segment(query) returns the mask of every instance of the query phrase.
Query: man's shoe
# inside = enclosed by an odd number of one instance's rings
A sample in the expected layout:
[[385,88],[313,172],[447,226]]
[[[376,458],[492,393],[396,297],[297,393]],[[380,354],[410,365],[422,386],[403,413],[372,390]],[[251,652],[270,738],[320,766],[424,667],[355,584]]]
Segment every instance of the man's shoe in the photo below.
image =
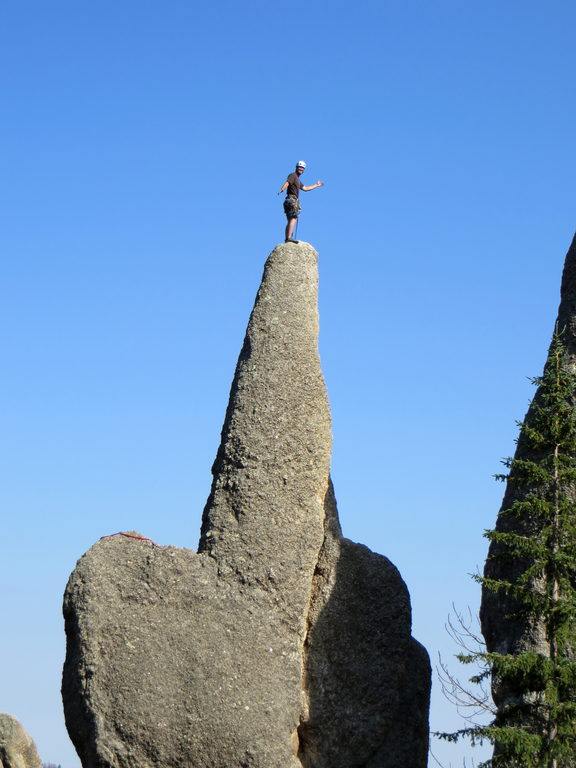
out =
[[295,244],[299,243],[299,241],[291,238],[287,238],[286,240],[285,238],[285,243],[295,243]]

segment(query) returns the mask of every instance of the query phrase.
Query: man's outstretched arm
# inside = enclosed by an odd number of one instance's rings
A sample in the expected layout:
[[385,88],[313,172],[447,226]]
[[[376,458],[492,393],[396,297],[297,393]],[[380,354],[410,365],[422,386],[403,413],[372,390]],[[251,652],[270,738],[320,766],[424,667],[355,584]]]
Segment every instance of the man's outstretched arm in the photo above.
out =
[[279,196],[288,186],[288,180],[287,182],[286,180],[280,189],[278,193]]
[[324,186],[324,182],[319,180],[314,185],[308,186],[303,186],[301,187],[302,191],[306,191],[304,192],[310,191],[319,187]]

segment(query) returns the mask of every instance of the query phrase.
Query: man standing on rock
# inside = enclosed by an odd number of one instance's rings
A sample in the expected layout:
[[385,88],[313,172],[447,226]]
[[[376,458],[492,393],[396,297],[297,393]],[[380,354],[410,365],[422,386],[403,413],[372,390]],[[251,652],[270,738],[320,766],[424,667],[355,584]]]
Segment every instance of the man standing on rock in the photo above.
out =
[[306,167],[305,161],[299,161],[296,165],[295,171],[288,175],[287,179],[279,190],[278,195],[287,189],[287,195],[284,201],[284,209],[287,219],[287,223],[285,231],[285,242],[299,242],[293,239],[293,234],[301,208],[299,201],[299,190],[307,192],[324,185],[324,181],[318,181],[314,184],[310,186],[304,186],[301,181],[300,178]]

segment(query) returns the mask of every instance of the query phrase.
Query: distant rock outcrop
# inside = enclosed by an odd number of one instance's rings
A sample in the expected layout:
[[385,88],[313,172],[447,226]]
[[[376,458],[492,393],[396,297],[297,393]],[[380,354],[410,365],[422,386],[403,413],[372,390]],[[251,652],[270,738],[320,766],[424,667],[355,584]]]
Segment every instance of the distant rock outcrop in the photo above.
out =
[[100,540],[81,559],[69,580],[64,605],[68,646],[63,679],[63,697],[68,730],[85,768],[318,768],[424,768],[427,757],[430,670],[426,651],[411,637],[409,596],[399,573],[387,559],[342,538],[329,475],[331,445],[330,412],[317,351],[317,254],[310,245],[279,245],[268,259],[235,374],[218,454],[214,463],[212,491],[204,510],[199,552],[162,546],[125,534]]
[[[482,600],[480,613],[482,630],[488,651],[504,655],[518,655],[527,651],[549,655],[549,647],[543,622],[534,618],[534,613],[526,612],[515,598],[512,590],[491,590],[485,587],[482,592]],[[565,350],[564,364],[572,371],[576,371],[576,236],[566,256],[561,285],[561,298],[556,325]],[[523,501],[533,492],[528,484],[519,485],[511,472],[511,479],[507,483],[495,530],[501,533],[515,533],[531,538],[543,525],[528,513],[521,515],[502,514],[517,501]],[[485,578],[514,583],[528,566],[529,561],[518,557],[507,557],[503,543],[493,541],[490,546],[484,572]],[[517,692],[495,675],[491,685],[495,703],[503,712],[512,700],[518,705]],[[525,435],[521,432],[516,447],[515,460],[536,461],[540,458],[530,446]],[[529,426],[533,420],[533,405],[541,402],[540,388],[536,393],[523,422]]]
[[33,740],[16,718],[10,714],[0,713],[0,768],[42,768],[42,764]]

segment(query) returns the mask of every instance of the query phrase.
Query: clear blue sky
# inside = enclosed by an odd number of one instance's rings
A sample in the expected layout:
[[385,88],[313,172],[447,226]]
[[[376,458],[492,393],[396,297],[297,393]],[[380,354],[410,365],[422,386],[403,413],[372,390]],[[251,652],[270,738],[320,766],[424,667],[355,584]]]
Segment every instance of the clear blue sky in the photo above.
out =
[[[482,566],[487,548],[481,532],[494,524],[502,490],[490,477],[514,448],[515,426],[533,393],[526,377],[540,374],[556,311],[561,269],[574,227],[575,7],[572,1],[453,0],[203,3],[181,0],[6,0],[0,3],[0,79],[3,115],[0,124],[0,332],[1,336],[0,497],[3,524],[1,566],[0,709],[17,715],[36,740],[43,759],[71,768],[80,766],[64,729],[58,684],[65,649],[60,599],[76,560],[102,535],[133,528],[161,543],[195,547],[233,371],[266,256],[283,237],[284,220],[277,191],[298,158],[309,162],[304,181],[325,180],[326,186],[304,196],[299,235],[320,251],[321,358],[334,414],[333,475],[344,533],[390,558],[400,568],[412,595],[415,634],[434,657],[455,651],[443,627],[452,603],[477,610],[478,591],[467,575]],[[460,724],[435,690],[431,727],[442,730]],[[434,747],[446,766],[462,764],[457,751]]]

